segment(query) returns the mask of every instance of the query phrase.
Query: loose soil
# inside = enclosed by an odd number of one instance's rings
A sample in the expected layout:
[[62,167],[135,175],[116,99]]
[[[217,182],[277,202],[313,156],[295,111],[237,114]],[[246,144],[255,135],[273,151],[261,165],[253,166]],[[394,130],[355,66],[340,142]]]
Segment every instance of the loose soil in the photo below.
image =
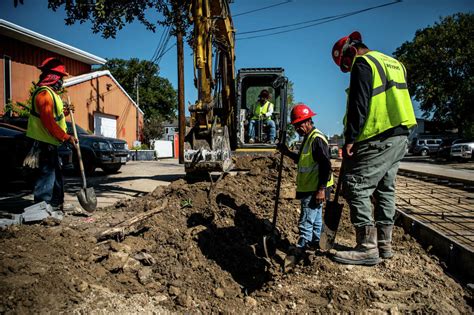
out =
[[[248,158],[244,164],[252,170],[206,181],[193,182],[180,179],[141,198],[119,202],[112,207],[100,209],[90,217],[66,216],[62,222],[49,221],[34,225],[14,226],[0,232],[0,313],[143,313],[182,312],[291,313],[389,312],[472,313],[472,295],[445,273],[441,264],[400,228],[394,228],[394,245],[396,256],[373,267],[339,265],[330,259],[330,254],[308,251],[302,261],[290,272],[282,272],[282,260],[296,241],[299,201],[294,199],[295,168],[293,163],[285,160],[277,226],[281,236],[276,255],[270,260],[260,257],[262,236],[268,233],[273,212],[278,160],[273,157]],[[135,216],[157,209],[164,204],[164,209],[140,222],[132,232],[96,239],[101,232]],[[354,245],[354,233],[349,222],[347,205],[337,240],[340,248]]]

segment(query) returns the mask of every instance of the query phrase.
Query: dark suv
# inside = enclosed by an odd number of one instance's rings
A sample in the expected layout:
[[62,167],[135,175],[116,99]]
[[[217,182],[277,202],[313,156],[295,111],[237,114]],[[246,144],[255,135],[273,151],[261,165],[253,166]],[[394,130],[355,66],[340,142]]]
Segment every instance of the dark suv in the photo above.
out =
[[[129,152],[127,142],[123,140],[119,139],[90,134],[82,128],[76,124],[77,131],[84,165],[85,172],[89,175],[93,174],[96,168],[102,168],[104,172],[109,174],[118,172],[123,164],[127,163]],[[76,169],[79,169],[76,151],[74,150],[73,160]],[[67,122],[68,134],[73,135],[72,126],[70,122]]]

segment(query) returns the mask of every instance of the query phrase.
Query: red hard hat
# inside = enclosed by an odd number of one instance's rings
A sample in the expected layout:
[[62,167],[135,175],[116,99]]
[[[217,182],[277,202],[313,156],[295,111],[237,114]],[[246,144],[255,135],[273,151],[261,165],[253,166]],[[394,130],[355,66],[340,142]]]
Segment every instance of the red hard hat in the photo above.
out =
[[43,72],[53,72],[64,76],[68,76],[69,75],[66,71],[65,66],[59,59],[53,57],[49,57],[44,60],[38,68],[39,69]]
[[332,51],[332,56],[335,63],[336,63],[339,67],[341,63],[341,59],[344,52],[349,46],[349,45],[353,40],[361,42],[362,38],[360,33],[356,31],[354,31],[348,36],[346,36],[338,40],[334,45]]
[[292,108],[291,113],[291,124],[295,124],[310,118],[316,115],[307,105],[303,104],[297,104]]

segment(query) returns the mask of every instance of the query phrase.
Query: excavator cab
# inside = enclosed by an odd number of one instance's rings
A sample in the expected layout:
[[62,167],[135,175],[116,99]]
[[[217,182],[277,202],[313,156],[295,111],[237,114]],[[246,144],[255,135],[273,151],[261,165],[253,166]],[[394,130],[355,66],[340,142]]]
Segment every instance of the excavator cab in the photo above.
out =
[[[273,150],[277,143],[281,141],[281,131],[286,125],[286,121],[282,120],[282,113],[286,118],[286,99],[281,96],[286,95],[287,82],[282,68],[243,68],[238,71],[237,80],[236,111],[237,122],[236,141],[236,148],[233,150],[248,151],[254,149],[266,149]],[[273,110],[270,116],[260,115],[256,112],[257,103],[262,90],[268,91],[270,96],[268,100],[272,105]]]

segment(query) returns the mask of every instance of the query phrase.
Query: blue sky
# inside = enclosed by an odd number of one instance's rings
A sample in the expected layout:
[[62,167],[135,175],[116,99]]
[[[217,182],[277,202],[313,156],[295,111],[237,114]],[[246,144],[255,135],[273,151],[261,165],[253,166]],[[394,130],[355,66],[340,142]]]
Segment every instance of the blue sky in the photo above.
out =
[[[231,11],[234,16],[234,25],[237,31],[236,54],[236,69],[247,67],[283,67],[287,76],[294,84],[295,101],[306,103],[317,113],[315,120],[316,126],[328,135],[342,132],[342,120],[345,109],[345,90],[349,81],[349,75],[341,72],[331,59],[331,49],[335,41],[355,30],[361,32],[364,42],[372,49],[391,55],[403,42],[412,40],[416,31],[432,25],[443,17],[460,12],[474,12],[474,0],[408,0],[338,20],[286,33],[274,35],[259,33],[239,36],[239,32],[244,32],[302,22],[337,15],[381,5],[392,2],[391,0],[295,0],[281,5],[285,0],[236,0],[231,5]],[[24,0],[24,4],[14,8],[12,0],[0,0],[0,18],[63,42],[103,58],[128,58],[151,59],[164,29],[158,28],[156,33],[146,30],[144,26],[137,22],[127,25],[117,34],[116,39],[104,39],[98,34],[93,34],[89,23],[66,26],[64,22],[65,15],[64,11],[53,12],[47,8],[47,0]],[[160,75],[169,79],[173,86],[177,88],[177,65],[176,48],[174,45],[162,59],[160,63]],[[185,47],[185,103],[195,103],[197,94],[193,85],[193,74],[191,50]],[[259,38],[241,39],[252,35],[267,35]],[[254,10],[255,12],[238,16],[234,15]],[[167,47],[171,47],[176,41],[173,37]],[[268,9],[258,10],[271,5],[276,5]],[[416,108],[417,117],[422,113]]]

